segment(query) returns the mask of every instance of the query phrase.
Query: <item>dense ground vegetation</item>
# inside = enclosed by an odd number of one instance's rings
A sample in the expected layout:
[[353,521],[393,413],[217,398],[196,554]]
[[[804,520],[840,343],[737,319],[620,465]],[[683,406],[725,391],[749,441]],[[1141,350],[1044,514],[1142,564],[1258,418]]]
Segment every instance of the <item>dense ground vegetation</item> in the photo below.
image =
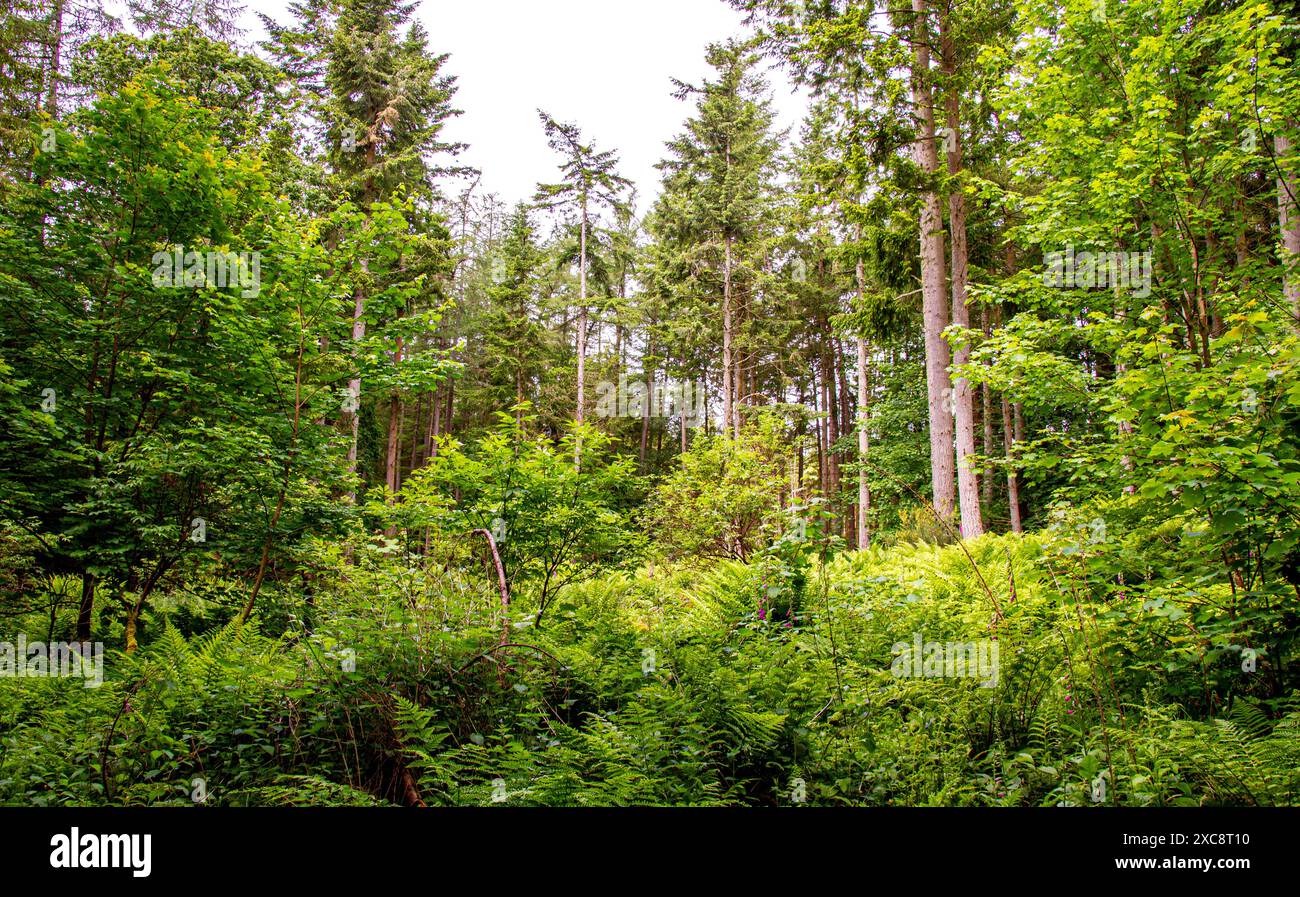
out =
[[[436,47],[436,12],[389,0],[303,0],[253,48],[232,30],[229,3],[134,3],[124,23],[79,0],[8,0],[0,33],[0,803],[28,805],[1292,805],[1300,801],[1300,186],[1300,16],[1282,0],[735,1],[745,32],[710,46],[706,81],[675,84],[685,122],[665,143],[660,187],[646,208],[599,137],[542,111],[534,127],[555,153],[556,177],[513,208],[482,192],[443,131],[456,112],[455,47]],[[102,684],[30,667],[17,644],[102,644]],[[763,64],[783,65],[811,99],[798,134],[777,131]]]

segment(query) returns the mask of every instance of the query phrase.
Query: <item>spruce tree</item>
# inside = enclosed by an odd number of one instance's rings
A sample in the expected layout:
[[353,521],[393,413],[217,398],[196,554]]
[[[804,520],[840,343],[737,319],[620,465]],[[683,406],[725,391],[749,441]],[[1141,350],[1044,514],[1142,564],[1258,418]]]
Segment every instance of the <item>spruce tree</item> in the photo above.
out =
[[[563,160],[560,166],[562,178],[559,182],[539,185],[535,200],[541,207],[574,210],[578,217],[579,239],[579,283],[577,333],[577,392],[574,420],[580,426],[584,423],[586,410],[586,368],[589,321],[588,290],[589,244],[594,215],[601,209],[617,210],[624,205],[623,195],[632,183],[617,173],[618,158],[614,150],[598,151],[593,143],[584,143],[580,129],[575,124],[559,122],[543,110],[538,110],[551,149],[560,154]],[[575,459],[581,458],[581,438],[575,441]]]
[[707,61],[717,74],[699,87],[676,81],[678,99],[695,98],[695,112],[679,136],[668,143],[669,156],[657,166],[664,172],[663,194],[656,212],[658,238],[689,259],[688,266],[710,272],[697,280],[705,295],[717,303],[721,321],[723,429],[736,435],[740,428],[739,402],[745,398],[737,363],[740,298],[752,295],[761,270],[765,233],[771,226],[780,139],[772,130],[774,117],[763,78],[755,71],[759,57],[742,44],[734,41],[708,47]]

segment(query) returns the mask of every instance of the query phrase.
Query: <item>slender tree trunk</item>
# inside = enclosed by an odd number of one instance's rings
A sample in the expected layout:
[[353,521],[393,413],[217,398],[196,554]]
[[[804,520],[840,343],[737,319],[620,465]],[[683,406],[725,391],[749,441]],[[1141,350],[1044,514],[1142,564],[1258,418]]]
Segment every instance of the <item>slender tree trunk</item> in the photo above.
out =
[[[704,412],[703,433],[706,438],[710,437],[713,432],[712,427],[711,402],[706,400],[704,403]],[[701,376],[703,384],[709,384],[710,372],[709,367],[706,362],[701,372]]]
[[[48,75],[48,84],[43,85],[45,109],[51,119],[58,119],[58,91],[60,80],[62,42],[64,36],[63,19],[66,0],[55,0],[55,5],[50,36],[50,59]],[[44,247],[46,240],[47,216],[42,213],[37,235],[37,244]],[[41,88],[38,88],[35,101],[38,108],[41,103]],[[43,186],[46,178],[42,175],[37,178],[37,184]]]
[[[992,506],[994,491],[994,472],[991,460],[994,456],[994,426],[992,404],[992,391],[986,381],[981,386],[981,419],[983,430],[983,455],[988,460],[981,474],[982,506],[986,508]],[[982,331],[987,341],[991,336],[990,314],[986,305],[981,312]]]
[[[1285,267],[1284,280],[1284,293],[1300,327],[1300,196],[1297,192],[1300,187],[1294,170],[1298,163],[1291,157],[1293,148],[1290,136],[1280,133],[1274,137],[1275,158],[1280,174],[1277,181],[1280,232],[1281,236],[1281,259]],[[1287,122],[1283,125],[1295,128],[1296,122]]]
[[[355,477],[358,470],[358,454],[361,384],[360,372],[349,380],[350,409],[349,413],[350,437],[348,460],[350,478]],[[354,292],[354,308],[351,338],[355,348],[364,340],[366,329],[364,314],[367,297],[364,288],[358,286]],[[375,181],[371,178],[366,181],[362,205],[365,217],[369,221],[373,204],[377,196]],[[375,142],[371,139],[366,147],[366,168],[372,171],[377,164],[377,151]],[[368,280],[369,268],[368,259],[362,258],[360,263],[364,278]],[[347,495],[347,502],[356,503],[356,492]]]
[[[580,284],[577,344],[577,401],[575,419],[580,426],[585,420],[585,396],[586,354],[588,319],[587,300],[587,233],[589,221],[585,195],[582,202],[580,237]],[[575,439],[575,466],[579,466],[581,461],[581,437]]]
[[[686,454],[688,450],[688,406],[697,404],[700,400],[699,390],[693,386],[692,389],[692,402],[688,404],[685,399],[685,392],[682,393],[683,397],[682,406],[680,410],[680,450],[682,455]],[[681,366],[679,370],[686,370],[685,366]],[[683,383],[683,391],[685,388],[685,383]]]
[[[866,340],[859,336],[857,344],[858,412],[858,439],[859,461],[858,484],[857,544],[858,550],[865,550],[870,547],[869,513],[870,509],[870,492],[867,466],[870,444],[869,423],[871,390],[868,365],[868,353]],[[859,284],[862,276],[862,263],[858,262]]]
[[[388,437],[387,445],[385,478],[389,504],[396,504],[396,496],[401,487],[400,436],[404,421],[404,404],[399,396],[395,395],[390,398]],[[385,531],[388,538],[396,538],[398,530],[397,524],[393,521]]]
[[790,478],[790,507],[797,507],[799,502],[799,484],[802,471],[802,445],[796,444],[794,448],[795,456],[791,461]]
[[[957,377],[953,386],[956,424],[956,459],[962,536],[973,539],[983,533],[978,477],[972,462],[975,450],[974,393],[968,378]],[[952,321],[956,326],[970,329],[970,314],[967,302],[968,284],[968,251],[965,196],[959,184],[954,184],[949,193],[949,226],[951,234],[951,275]],[[945,89],[947,165],[949,175],[955,177],[963,171],[963,157],[960,133],[960,95],[956,85],[955,49],[947,32],[948,14],[941,14],[940,25],[943,63],[948,82]],[[972,352],[968,345],[964,345],[955,352],[954,365],[967,365]]]
[[[994,426],[992,406],[992,393],[987,383],[983,383],[981,387],[981,421],[983,433],[983,454],[986,459],[992,459],[994,446]],[[991,506],[994,495],[994,483],[993,468],[991,462],[986,462],[980,478],[982,507]]]
[[454,381],[448,383],[445,412],[443,417],[441,433],[446,434],[451,434],[453,429],[454,411],[455,386]]
[[[827,411],[827,487],[826,496],[830,501],[829,506],[833,513],[839,496],[840,477],[838,453],[835,448],[840,436],[839,415],[834,347],[829,345],[823,355],[824,365],[828,366],[824,373],[825,404]],[[829,323],[827,329],[829,333]]]
[[[346,413],[350,434],[350,439],[347,459],[350,477],[355,477],[358,470],[358,454],[361,384],[360,373],[349,379],[349,408]],[[366,328],[364,316],[366,297],[363,289],[359,286],[354,293],[354,309],[351,339],[354,345],[358,345],[364,340]],[[356,499],[356,492],[348,492],[347,500],[354,503]],[[361,265],[364,271],[368,269],[368,262],[363,258]]]
[[[837,441],[847,434],[854,419],[851,407],[846,369],[847,362],[842,341],[832,333],[831,340],[832,362],[838,399],[835,431]],[[843,531],[846,544],[853,544],[853,533],[852,528],[856,523],[856,514],[845,513],[844,518],[845,526]],[[841,490],[843,483],[843,473],[838,452],[835,456],[835,490]]]
[[[133,568],[127,580],[126,593],[130,595],[139,592],[137,599],[132,605],[124,624],[123,642],[125,654],[134,654],[138,649],[138,635],[139,621],[148,593],[151,589],[147,583],[145,589],[140,589],[138,581],[138,574]],[[153,580],[153,573],[148,579]]]
[[[1025,440],[1025,428],[1023,404],[1018,402],[1013,404],[1013,416],[1015,440],[1018,445],[1023,444]],[[1023,516],[1024,511],[1024,505],[1022,500],[1019,505]]]
[[497,578],[503,616],[501,640],[499,644],[503,646],[509,643],[510,627],[510,601],[509,588],[497,544],[489,529],[474,530],[475,534],[482,535],[488,543],[491,558]]
[[431,411],[428,423],[428,429],[425,435],[425,446],[424,455],[426,463],[437,455],[437,439],[440,435],[442,402],[440,389],[430,397]]
[[653,375],[648,375],[646,385],[646,390],[643,396],[643,400],[639,456],[640,469],[644,472],[648,452],[653,396]]
[[652,319],[648,331],[647,343],[642,365],[642,374],[645,380],[645,390],[643,397],[641,428],[639,450],[639,469],[644,471],[649,448],[649,440],[652,411],[652,393],[655,371],[651,361],[654,357],[655,347],[654,327],[658,322]]
[[1011,404],[1006,397],[1002,395],[1001,404],[1004,442],[1007,465],[1008,499],[1011,529],[1016,533],[1023,532],[1021,516],[1018,477],[1015,460],[1016,450],[1016,432],[1013,424]]
[[[871,385],[867,341],[860,335],[857,339],[858,425],[859,471],[858,478],[857,550],[865,550],[870,547],[869,515],[870,511],[870,493],[867,463],[869,459],[870,439],[869,427],[871,398]],[[865,306],[865,273],[863,260],[859,258],[856,264],[855,272],[859,304],[860,309]],[[856,228],[856,241],[861,241],[861,225]]]
[[523,411],[522,406],[524,402],[524,394],[523,373],[522,366],[516,370],[516,426],[522,428],[523,422]]
[[926,0],[911,0],[916,19],[913,29],[913,49],[912,94],[917,120],[917,131],[914,151],[916,162],[932,180],[924,193],[920,222],[922,285],[932,479],[933,506],[937,514],[945,520],[952,519],[955,504],[954,433],[953,415],[949,406],[951,394],[949,346],[942,335],[950,316],[946,295],[943,228],[940,197],[935,182],[939,173],[933,100],[930,82],[930,58],[926,20]]
[[733,379],[734,375],[733,358],[732,259],[732,239],[729,234],[725,239],[724,260],[723,329],[723,431],[730,431],[733,425],[735,410],[733,406]]
[[57,118],[59,113],[58,100],[58,91],[61,74],[62,43],[64,35],[63,22],[66,0],[55,0],[51,37],[49,80],[46,93],[46,111],[51,118]]
[[833,343],[835,351],[837,378],[840,400],[840,427],[841,435],[847,432],[855,416],[853,405],[853,400],[848,387],[848,357],[844,341],[836,336]]
[[76,629],[76,641],[90,641],[95,593],[95,578],[93,574],[87,572],[82,574],[82,585]]
[[411,449],[408,460],[408,468],[411,473],[419,469],[421,453],[423,446],[424,422],[424,408],[425,396],[417,396],[417,403],[415,407],[415,414],[411,438]]
[[814,381],[815,399],[818,415],[816,422],[818,469],[817,474],[818,478],[817,485],[818,493],[824,497],[827,491],[827,444],[826,435],[827,429],[825,411],[826,406],[825,371],[819,371]]
[[[400,435],[403,419],[403,408],[400,396],[395,390],[390,399],[385,474],[386,487],[394,496],[400,485],[399,453]],[[399,336],[393,358],[395,365],[400,365],[403,355],[403,342]]]
[[[796,462],[795,481],[793,491],[793,503],[797,506],[802,498],[802,486],[804,478],[805,468],[804,439],[805,431],[804,423],[801,419],[799,432],[796,442]],[[800,399],[802,404],[803,396],[803,389],[801,384],[800,391]]]

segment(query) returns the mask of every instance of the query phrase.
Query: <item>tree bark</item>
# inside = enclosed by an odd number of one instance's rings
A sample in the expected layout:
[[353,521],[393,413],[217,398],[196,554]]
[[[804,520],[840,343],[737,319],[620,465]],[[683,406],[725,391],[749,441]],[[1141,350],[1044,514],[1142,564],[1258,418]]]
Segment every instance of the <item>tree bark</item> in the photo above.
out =
[[[639,469],[644,473],[649,447],[649,437],[650,433],[653,395],[653,386],[655,375],[652,365],[642,362],[642,372],[645,379],[645,392],[643,396],[642,416],[639,452]],[[655,349],[654,342],[654,332],[651,328],[647,341],[645,360],[653,358]]]
[[[577,395],[575,420],[580,426],[585,420],[585,396],[586,352],[588,321],[587,298],[587,233],[589,221],[586,197],[582,201],[580,236],[580,284],[577,344]],[[575,438],[575,467],[581,464],[581,437]]]
[[733,360],[732,258],[732,239],[729,234],[725,239],[724,260],[723,329],[723,430],[729,432],[733,426],[735,410],[733,406],[733,379],[734,375]]
[[[870,510],[870,493],[867,466],[870,442],[869,425],[870,399],[870,384],[868,364],[868,353],[866,340],[859,336],[857,344],[858,412],[858,439],[859,461],[858,487],[857,540],[858,551],[870,548],[869,514]],[[860,261],[858,265],[860,284],[862,266]]]
[[[349,379],[349,409],[346,413],[350,434],[348,457],[348,469],[350,477],[355,477],[358,470],[358,453],[361,383],[360,373]],[[366,297],[363,289],[359,286],[354,292],[354,309],[351,340],[355,347],[364,340],[366,329],[364,314]],[[348,503],[356,503],[356,491],[350,491],[347,496]],[[363,271],[368,271],[368,260],[362,259],[361,264]]]
[[[400,434],[403,416],[402,402],[399,394],[395,390],[390,399],[387,441],[385,476],[386,487],[394,496],[400,486],[399,452]],[[399,336],[393,357],[394,365],[400,365],[403,355],[403,342]]]
[[1008,497],[1011,531],[1017,533],[1023,532],[1021,516],[1018,476],[1015,463],[1016,431],[1013,424],[1011,405],[1006,397],[1002,395],[1001,404],[1005,452],[1007,467]]
[[422,395],[417,397],[414,421],[412,428],[411,443],[411,449],[408,461],[409,470],[413,472],[419,469],[423,445],[424,423],[424,402],[426,398]]
[[425,437],[425,446],[424,455],[426,463],[437,455],[437,438],[441,435],[440,431],[442,406],[441,391],[437,390],[430,396],[431,412]]
[[[1300,198],[1297,194],[1298,184],[1293,168],[1297,163],[1291,157],[1293,147],[1289,135],[1279,133],[1274,137],[1275,160],[1280,173],[1277,182],[1280,233],[1282,251],[1280,255],[1284,266],[1284,294],[1300,327],[1300,203]],[[1295,127],[1295,122],[1288,122],[1285,126]]]
[[488,544],[497,579],[503,615],[503,625],[500,645],[504,646],[508,643],[510,631],[510,596],[506,577],[497,544],[490,530],[483,529],[473,531],[484,537]]
[[76,641],[89,641],[91,637],[92,621],[95,591],[95,578],[93,574],[87,572],[82,574],[82,585],[76,629]]
[[[825,393],[826,422],[827,480],[824,495],[828,500],[828,509],[834,514],[839,496],[840,479],[839,460],[835,446],[841,436],[837,387],[836,360],[833,342],[829,342],[823,352],[823,382]],[[828,320],[824,325],[827,341],[833,340]]]
[[58,87],[59,87],[63,39],[64,35],[63,22],[66,0],[56,0],[55,4],[51,34],[51,46],[49,82],[47,86],[46,111],[51,118],[57,118],[59,113],[58,102]]
[[[953,384],[956,425],[956,458],[962,537],[975,538],[983,533],[977,472],[972,463],[975,450],[974,392],[968,379],[958,376]],[[959,183],[949,189],[949,227],[951,235],[951,279],[952,321],[956,326],[970,329],[970,314],[967,302],[968,282],[968,242],[966,222],[966,200]],[[960,135],[960,95],[955,84],[956,74],[955,47],[947,32],[947,15],[942,15],[940,24],[943,65],[948,82],[945,88],[947,167],[950,178],[959,175],[964,167]],[[964,345],[955,352],[954,365],[969,364],[971,352],[969,345]]]
[[932,91],[929,81],[930,57],[926,24],[927,0],[911,0],[916,17],[913,27],[913,47],[912,96],[917,118],[917,130],[914,153],[916,163],[931,180],[924,194],[920,222],[922,286],[932,480],[933,508],[944,521],[952,519],[955,504],[954,425],[949,403],[951,394],[949,346],[942,335],[950,315],[946,299],[943,225],[940,199],[936,183],[939,167],[935,142],[936,133]]
[[[992,506],[994,493],[994,473],[991,459],[994,457],[994,426],[992,404],[992,391],[986,381],[981,386],[981,420],[983,431],[983,453],[987,461],[980,478],[982,507],[987,508]],[[982,330],[986,341],[991,335],[990,315],[987,306],[982,309],[981,316]]]

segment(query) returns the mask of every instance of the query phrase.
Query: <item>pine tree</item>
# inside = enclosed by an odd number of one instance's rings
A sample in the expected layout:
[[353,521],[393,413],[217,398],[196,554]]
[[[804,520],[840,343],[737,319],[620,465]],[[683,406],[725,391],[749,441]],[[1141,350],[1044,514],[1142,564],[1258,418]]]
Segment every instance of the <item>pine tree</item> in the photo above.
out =
[[952,353],[942,334],[950,320],[949,305],[945,299],[946,283],[943,222],[939,181],[938,140],[933,92],[930,45],[932,40],[927,0],[912,0],[913,17],[909,28],[912,53],[911,93],[917,131],[912,145],[914,162],[926,179],[921,198],[920,234],[923,317],[927,362],[927,375],[934,510],[945,521],[953,516],[955,500],[954,430],[952,400],[952,386],[949,371]]
[[37,0],[4,0],[0,5],[0,170],[15,175],[29,167],[33,148],[32,125],[38,111],[44,105],[46,95],[42,85],[48,71],[45,52],[49,30]]
[[[972,464],[975,453],[974,391],[968,379],[958,376],[952,384],[953,409],[955,420],[956,467],[961,531],[964,538],[973,538],[983,533],[977,473]],[[947,172],[950,179],[960,178],[963,171],[963,156],[960,83],[958,72],[958,43],[953,34],[951,10],[939,10],[939,49],[944,80],[943,87],[945,122],[940,143],[946,157]],[[969,252],[966,197],[959,181],[948,185],[950,254],[951,323],[968,330],[971,323],[968,304]],[[971,355],[969,344],[964,341],[953,353],[953,364],[959,366],[969,363]]]
[[141,32],[157,34],[192,27],[206,36],[223,41],[233,41],[243,34],[237,23],[245,5],[238,0],[127,0],[127,5],[132,21]]
[[[537,110],[550,147],[562,156],[560,182],[539,185],[535,200],[543,208],[572,210],[577,212],[579,233],[579,284],[577,330],[577,382],[574,420],[579,427],[584,423],[586,412],[586,369],[589,322],[588,290],[589,246],[594,217],[602,208],[615,211],[624,206],[623,194],[632,183],[617,173],[618,157],[613,150],[598,151],[593,144],[584,143],[580,129],[575,124],[558,122],[545,111]],[[575,441],[575,459],[581,458],[581,439]]]
[[[271,35],[277,57],[301,80],[305,94],[318,98],[315,110],[324,127],[328,161],[340,185],[364,213],[401,192],[423,199],[436,195],[436,178],[444,172],[430,162],[439,154],[455,154],[462,147],[441,141],[441,133],[447,121],[460,113],[452,106],[456,79],[442,71],[449,56],[429,54],[424,28],[410,21],[415,4],[398,0],[337,0],[331,3],[309,2],[294,8],[299,27],[275,29]],[[343,418],[350,435],[348,457],[351,470],[356,474],[361,421],[362,381],[359,367],[366,339],[368,319],[376,316],[366,310],[372,261],[362,257],[352,299],[350,336],[358,366],[348,383]],[[391,488],[396,484],[395,442],[400,421],[401,397],[395,393],[389,396],[388,448],[384,477]],[[390,356],[395,367],[403,362],[405,347],[400,336]]]
[[752,296],[762,263],[764,233],[771,223],[779,138],[772,130],[774,119],[763,78],[755,72],[758,56],[737,41],[709,46],[706,59],[717,75],[698,87],[677,81],[677,97],[696,99],[695,115],[687,121],[684,132],[668,144],[670,155],[657,166],[664,172],[664,192],[656,216],[660,239],[673,246],[697,267],[713,274],[699,285],[718,302],[721,321],[723,429],[737,435],[741,421],[739,403],[744,397],[738,361],[741,297]]
[[544,260],[544,250],[538,243],[527,207],[521,203],[515,207],[506,225],[506,232],[491,266],[492,280],[487,292],[490,305],[488,315],[483,324],[483,350],[492,363],[487,372],[491,380],[492,394],[482,397],[499,412],[514,406],[516,410],[516,423],[522,427],[523,405],[536,399],[534,389],[543,376],[546,363],[547,333],[537,316],[536,292],[538,271]]

